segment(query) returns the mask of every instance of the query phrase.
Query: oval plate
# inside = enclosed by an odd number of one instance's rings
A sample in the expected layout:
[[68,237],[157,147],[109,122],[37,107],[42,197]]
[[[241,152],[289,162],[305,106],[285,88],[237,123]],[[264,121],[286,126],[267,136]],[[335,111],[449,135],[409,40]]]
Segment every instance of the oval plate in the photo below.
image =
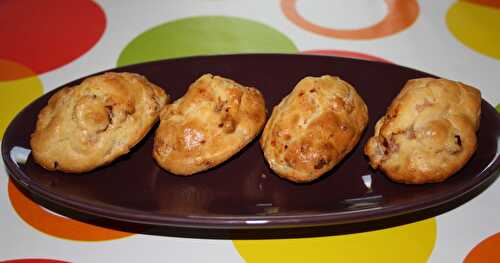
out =
[[[291,183],[277,177],[267,166],[257,139],[230,160],[211,170],[189,177],[174,176],[158,167],[151,156],[154,129],[130,153],[107,166],[86,174],[74,175],[46,171],[29,158],[27,163],[19,166],[9,158],[9,151],[15,146],[29,148],[30,133],[34,130],[37,114],[55,91],[49,92],[25,108],[11,123],[5,133],[2,144],[2,156],[10,175],[19,185],[36,197],[74,211],[115,220],[165,226],[229,229],[334,225],[382,219],[442,206],[495,179],[500,162],[497,151],[497,142],[500,135],[500,118],[493,107],[483,100],[478,150],[463,169],[443,183],[423,185],[405,185],[392,182],[381,173],[370,168],[362,149],[368,138],[373,134],[374,124],[384,113],[392,100],[408,79],[431,76],[426,73],[390,64],[324,56],[271,54],[247,54],[195,57],[151,62],[113,69],[118,72],[127,71],[145,75],[149,80],[163,87],[175,99],[183,95],[190,83],[204,73],[216,74],[230,78],[245,85],[257,87],[264,95],[268,112],[305,76],[336,75],[352,84],[367,103],[370,121],[356,148],[331,171],[312,183],[301,185]],[[64,85],[77,85],[82,79]]]

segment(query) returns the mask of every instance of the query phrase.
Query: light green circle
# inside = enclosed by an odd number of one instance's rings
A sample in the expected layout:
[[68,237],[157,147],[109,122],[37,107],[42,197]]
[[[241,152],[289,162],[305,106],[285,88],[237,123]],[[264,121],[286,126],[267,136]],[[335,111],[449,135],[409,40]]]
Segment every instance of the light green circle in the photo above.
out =
[[240,18],[223,16],[198,16],[186,18],[165,23],[152,28],[144,32],[131,41],[120,54],[117,65],[120,66],[162,59],[201,55],[244,53],[294,53],[298,50],[291,40],[282,33],[264,24],[250,20]]

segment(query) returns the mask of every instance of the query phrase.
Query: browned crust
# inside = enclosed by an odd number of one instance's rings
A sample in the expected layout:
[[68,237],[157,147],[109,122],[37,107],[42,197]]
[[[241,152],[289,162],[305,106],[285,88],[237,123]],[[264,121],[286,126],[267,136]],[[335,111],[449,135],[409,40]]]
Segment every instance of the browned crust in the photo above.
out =
[[408,81],[401,91],[391,104],[386,114],[376,124],[374,136],[370,138],[365,146],[364,151],[370,160],[370,164],[373,168],[382,170],[388,177],[397,182],[412,184],[418,184],[440,182],[446,179],[461,169],[474,153],[477,147],[476,131],[479,127],[481,95],[479,90],[461,83],[444,79],[422,78]]
[[287,96],[274,108],[271,116],[264,129],[260,142],[264,155],[272,170],[280,176],[289,180],[300,183],[312,181],[331,169],[350,152],[357,143],[368,121],[368,113],[366,104],[351,85],[337,77],[327,76],[320,77],[306,77],[297,84],[291,93]]
[[169,96],[165,93],[163,89],[150,82],[143,76],[133,73],[116,73],[110,72],[85,79],[81,84],[73,87],[66,87],[58,91],[49,99],[48,103],[39,113],[35,130],[32,134],[30,142],[34,159],[39,164],[48,170],[57,170],[70,173],[78,173],[87,172],[111,162],[120,156],[125,154],[144,137],[158,119],[161,110],[169,100]]
[[229,79],[209,74],[205,74],[192,84],[184,96],[165,108],[161,114],[160,126],[156,132],[153,153],[153,157],[162,168],[174,174],[181,175],[190,175],[216,166],[225,161],[238,152],[255,138],[261,130],[266,120],[266,114],[264,98],[257,89],[243,86]]

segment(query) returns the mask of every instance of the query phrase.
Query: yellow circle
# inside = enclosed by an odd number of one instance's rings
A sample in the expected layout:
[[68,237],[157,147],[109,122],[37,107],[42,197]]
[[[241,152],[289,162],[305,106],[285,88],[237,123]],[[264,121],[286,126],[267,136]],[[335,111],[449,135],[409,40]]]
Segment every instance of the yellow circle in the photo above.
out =
[[[41,81],[36,74],[22,78],[11,80],[0,80],[0,138],[2,138],[5,130],[10,122],[18,112],[35,99],[43,94],[43,86]],[[0,71],[7,72],[7,68],[12,70],[14,62],[0,59]],[[17,64],[15,68],[26,70],[26,68]]]
[[234,240],[233,243],[240,254],[247,262],[285,262],[289,263],[296,262],[396,262],[419,263],[427,262],[435,245],[436,237],[436,222],[435,218],[421,221],[401,226],[379,230],[345,235],[309,238],[257,240]]
[[458,1],[450,7],[446,16],[447,25],[451,33],[461,42],[468,47],[483,54],[500,60],[500,8],[496,8],[492,6],[482,5],[466,1]]

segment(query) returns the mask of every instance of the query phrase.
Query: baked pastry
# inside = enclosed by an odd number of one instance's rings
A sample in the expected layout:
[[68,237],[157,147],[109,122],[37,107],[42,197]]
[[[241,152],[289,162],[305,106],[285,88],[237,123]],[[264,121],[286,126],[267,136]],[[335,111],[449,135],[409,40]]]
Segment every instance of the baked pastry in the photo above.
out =
[[151,83],[143,76],[132,73],[106,73],[88,78],[76,86],[63,88],[54,94],[39,114],[35,130],[31,136],[31,144],[34,160],[48,170],[57,170],[70,173],[81,173],[109,163],[118,157],[125,154],[144,137],[158,119],[160,113],[165,104],[169,101],[169,97],[163,89]]
[[162,168],[174,174],[181,175],[189,175],[212,168],[228,159],[239,151],[246,145],[252,141],[261,130],[265,122],[266,114],[264,99],[260,92],[255,88],[245,87],[229,79],[209,74],[205,74],[191,84],[186,94],[175,102],[165,107],[161,114],[160,125],[155,134],[153,157]]
[[357,143],[368,121],[368,114],[367,107],[363,100],[352,86],[339,78],[326,75],[321,77],[306,77],[297,84],[291,93],[284,98],[273,110],[272,114],[264,129],[260,142],[264,155],[272,170],[280,176],[289,180],[300,183],[312,181],[331,169],[352,150]]
[[386,114],[376,123],[374,136],[370,138],[364,148],[365,154],[369,157],[371,166],[375,169],[380,169],[390,178],[397,182],[412,184],[419,184],[443,181],[463,167],[475,151],[477,142],[476,135],[480,120],[481,104],[481,95],[479,90],[461,83],[443,79],[424,78],[409,80],[391,104]]

